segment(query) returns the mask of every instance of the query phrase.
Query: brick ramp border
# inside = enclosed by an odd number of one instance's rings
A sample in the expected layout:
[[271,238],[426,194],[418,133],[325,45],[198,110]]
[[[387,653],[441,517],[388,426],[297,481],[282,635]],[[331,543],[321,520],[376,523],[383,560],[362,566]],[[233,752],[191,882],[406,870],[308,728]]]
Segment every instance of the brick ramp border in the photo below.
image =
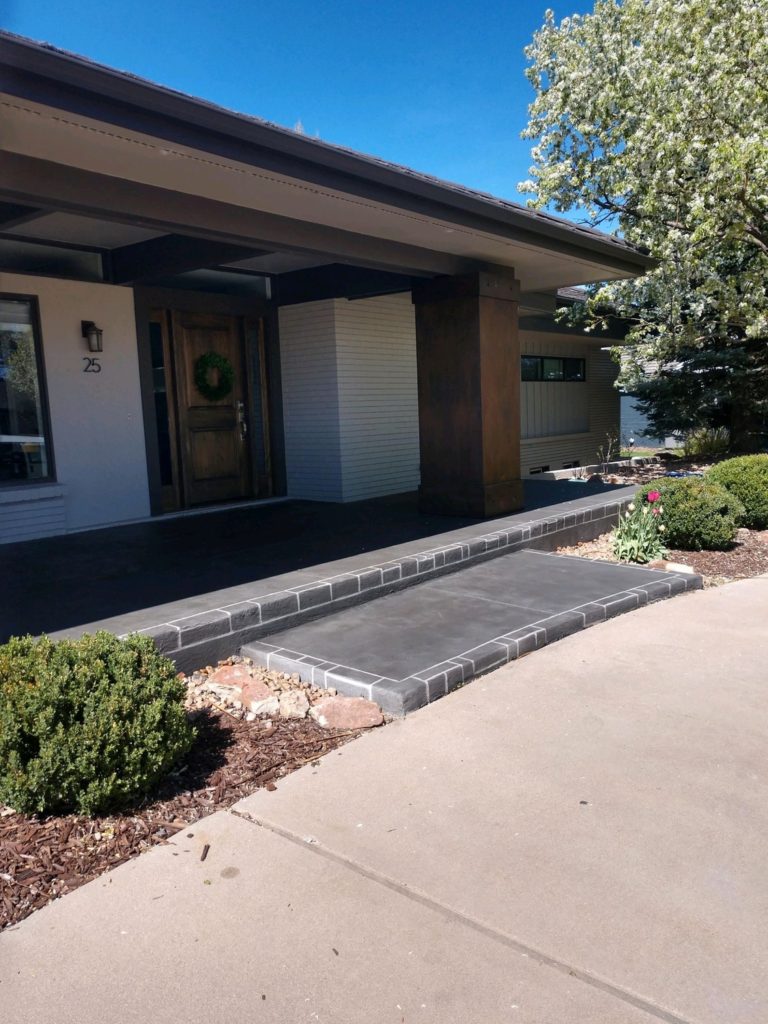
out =
[[545,550],[597,536],[611,528],[621,512],[634,497],[634,490],[619,498],[557,514],[529,520],[506,528],[502,527],[463,541],[430,547],[422,551],[300,586],[213,608],[203,612],[143,628],[137,631],[154,639],[160,651],[172,659],[179,670],[190,671],[235,653],[241,645],[320,617],[345,609],[482,561],[526,548]]
[[240,652],[266,668],[291,674],[296,673],[305,681],[324,688],[332,687],[350,696],[363,696],[375,701],[387,712],[397,716],[402,716],[440,698],[473,678],[590,626],[651,603],[703,587],[702,577],[693,574],[669,573],[646,570],[659,578],[536,621],[512,632],[498,636],[411,676],[398,680],[368,673],[352,667],[341,665],[258,641],[244,646]]

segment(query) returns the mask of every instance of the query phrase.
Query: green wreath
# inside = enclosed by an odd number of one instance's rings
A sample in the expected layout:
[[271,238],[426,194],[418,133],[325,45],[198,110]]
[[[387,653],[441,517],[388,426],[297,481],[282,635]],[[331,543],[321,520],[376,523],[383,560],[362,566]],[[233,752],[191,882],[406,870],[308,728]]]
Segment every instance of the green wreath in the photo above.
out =
[[[212,402],[220,400],[225,397],[232,391],[234,382],[234,369],[230,361],[226,357],[211,351],[202,355],[196,360],[194,368],[194,381],[196,389],[203,397]],[[218,383],[212,384],[209,379],[210,370],[216,370],[218,374]]]

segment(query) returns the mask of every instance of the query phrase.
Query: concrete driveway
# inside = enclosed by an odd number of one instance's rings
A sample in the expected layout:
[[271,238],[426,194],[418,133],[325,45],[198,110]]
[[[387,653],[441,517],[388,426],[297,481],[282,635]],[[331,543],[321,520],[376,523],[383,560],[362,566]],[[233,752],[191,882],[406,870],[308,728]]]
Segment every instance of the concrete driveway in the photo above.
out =
[[296,773],[270,793],[263,791],[60,901],[0,936],[0,1004],[5,1024],[94,1024],[142,1021],[391,1024],[618,1024],[660,1021],[711,1024],[766,1024],[768,1009],[768,576],[654,605],[583,632],[518,661]]

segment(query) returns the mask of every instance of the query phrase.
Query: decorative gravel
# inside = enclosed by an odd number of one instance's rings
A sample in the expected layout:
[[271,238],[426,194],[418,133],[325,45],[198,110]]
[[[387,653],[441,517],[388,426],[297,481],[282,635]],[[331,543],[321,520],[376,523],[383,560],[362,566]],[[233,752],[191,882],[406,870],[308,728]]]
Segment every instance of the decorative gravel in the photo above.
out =
[[619,472],[606,474],[603,478],[605,483],[626,486],[639,486],[664,476],[669,472],[702,474],[719,460],[710,458],[698,460],[690,459],[670,453],[661,453],[656,462],[646,466],[639,466],[623,467]]

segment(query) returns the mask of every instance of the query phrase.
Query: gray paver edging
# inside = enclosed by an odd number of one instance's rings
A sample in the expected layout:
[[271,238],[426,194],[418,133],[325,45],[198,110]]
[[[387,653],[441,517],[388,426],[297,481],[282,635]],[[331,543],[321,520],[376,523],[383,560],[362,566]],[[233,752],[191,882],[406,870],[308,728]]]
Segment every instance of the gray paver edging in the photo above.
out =
[[386,711],[395,715],[403,715],[445,695],[475,677],[564,637],[633,609],[691,590],[701,589],[703,584],[700,575],[657,572],[658,578],[632,588],[614,593],[534,622],[520,629],[493,638],[471,649],[457,654],[414,675],[398,680],[372,674],[258,641],[249,644],[241,651],[263,667],[290,674],[297,673],[303,680],[324,688],[331,687],[351,696],[363,696],[375,701]]
[[572,534],[586,529],[593,535],[603,531],[633,497],[632,495],[550,516],[543,516],[461,541],[438,546],[301,586],[210,609],[203,612],[143,628],[137,632],[152,637],[160,650],[176,661],[181,669],[193,667],[194,658],[211,658],[232,653],[241,644],[363,602],[484,560],[528,547],[547,547],[556,534]]

